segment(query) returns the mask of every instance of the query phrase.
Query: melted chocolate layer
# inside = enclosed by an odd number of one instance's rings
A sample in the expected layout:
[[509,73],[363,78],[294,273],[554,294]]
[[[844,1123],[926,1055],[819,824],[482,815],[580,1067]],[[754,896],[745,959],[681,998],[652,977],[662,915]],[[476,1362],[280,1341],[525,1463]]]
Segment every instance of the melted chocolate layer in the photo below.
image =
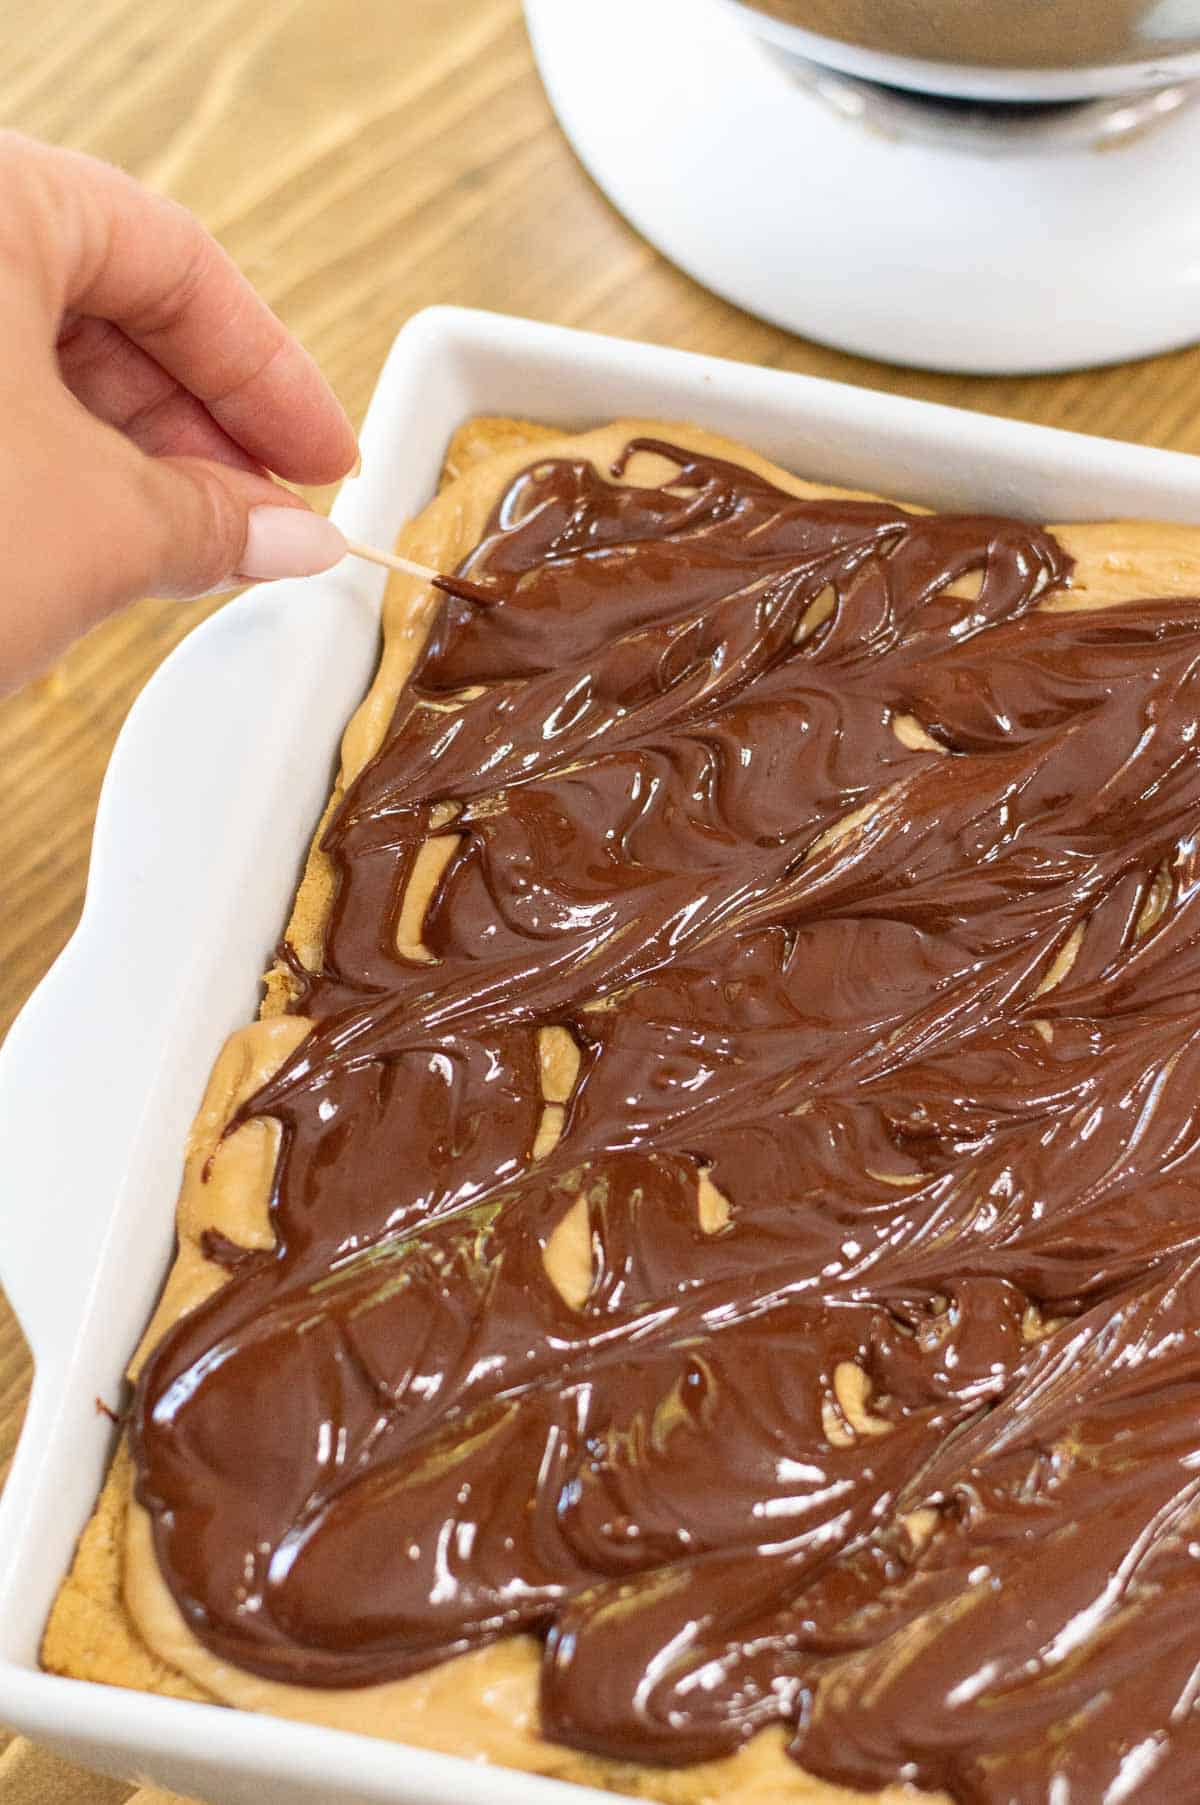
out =
[[[449,601],[377,756],[346,795],[325,838],[339,878],[324,960],[297,1003],[318,1025],[242,1114],[283,1123],[270,1255],[211,1244],[230,1280],[168,1335],[143,1372],[131,1437],[163,1571],[192,1631],[218,1657],[279,1681],[348,1688],[401,1675],[519,1630],[542,1637],[545,1734],[587,1750],[669,1764],[715,1755],[780,1719],[807,1769],[856,1787],[906,1778],[990,1805],[1200,1797],[1196,1614],[1200,1591],[1200,910],[1197,903],[1200,612],[1146,601],[1091,614],[1030,612],[1071,566],[1048,533],[1008,519],[912,516],[883,503],[794,499],[742,467],[648,442],[679,468],[660,489],[603,480],[587,463],[541,462],[511,483],[469,568],[504,594],[489,610]],[[582,1054],[559,1141],[539,1157],[539,1030],[567,1028]],[[435,833],[459,835],[427,910],[424,960],[397,952],[400,900],[421,848]],[[587,1297],[572,1305],[549,1277],[544,1250],[571,1211]]]

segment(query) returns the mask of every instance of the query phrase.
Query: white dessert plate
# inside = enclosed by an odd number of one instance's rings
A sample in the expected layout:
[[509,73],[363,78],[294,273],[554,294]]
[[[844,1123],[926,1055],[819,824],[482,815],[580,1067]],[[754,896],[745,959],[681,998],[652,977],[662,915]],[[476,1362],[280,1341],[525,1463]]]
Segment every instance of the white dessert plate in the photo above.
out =
[[[0,1720],[87,1766],[224,1805],[366,1805],[528,1805],[602,1797],[588,1790],[335,1731],[48,1676],[36,1664],[43,1624],[101,1484],[113,1437],[96,1399],[118,1399],[124,1364],[150,1312],[172,1253],[174,1205],[186,1132],[222,1038],[255,1014],[261,972],[283,924],[308,839],[328,792],[340,731],[368,682],[376,654],[382,574],[351,564],[317,578],[256,588],[209,619],[163,664],[132,710],[116,747],[99,805],[85,910],[74,937],[20,1016],[0,1054],[0,1277],[29,1340],[37,1369],[27,1419],[0,1509]],[[363,474],[344,486],[333,515],[349,534],[385,545],[431,495],[450,433],[472,413],[524,415],[576,429],[622,413],[698,422],[736,437],[802,474],[950,508],[985,508],[1048,520],[1136,515],[1200,523],[1200,463],[1185,457],[961,412],[797,376],[463,310],[433,308],[408,322],[388,358],[363,432]]]

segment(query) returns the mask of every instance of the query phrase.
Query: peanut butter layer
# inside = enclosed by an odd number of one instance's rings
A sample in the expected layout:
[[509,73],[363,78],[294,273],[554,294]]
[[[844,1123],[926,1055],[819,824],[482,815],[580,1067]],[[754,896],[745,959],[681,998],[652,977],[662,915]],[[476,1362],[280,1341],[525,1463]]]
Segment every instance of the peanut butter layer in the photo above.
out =
[[[142,1503],[128,1512],[125,1604],[148,1648],[208,1694],[670,1799],[839,1796],[827,1788],[905,1780],[999,1801],[1069,1758],[1099,1795],[1134,1731],[1158,1734],[1164,1691],[1079,1718],[1071,1685],[1105,1686],[1128,1623],[1166,1638],[1169,1603],[1113,1589],[1141,1510],[1170,1525],[1150,1552],[1168,1574],[1191,1510],[1146,1348],[1163,1340],[1181,1375],[1191,1354],[1190,1244],[1166,1150],[1188,1119],[1189,685],[1196,617],[1170,597],[1200,590],[1195,532],[1134,526],[1043,531],[1010,521],[932,517],[805,484],[695,430],[626,423],[580,439],[517,447],[466,470],[415,525],[405,549],[504,588],[495,613],[394,587],[379,679],[346,735],[342,781],[302,889],[266,1020],[227,1052],[200,1119],[181,1211],[181,1262],[147,1343],[133,1428]],[[1119,1522],[1101,1510],[1134,1420],[1152,1425]],[[1077,1624],[1090,1586],[1106,1606],[1070,1663],[1052,1658],[1061,1616]],[[1085,1521],[1095,1559],[1045,1565],[1029,1535],[1070,1536]],[[1155,1743],[1157,1762],[1186,1774],[1188,1724]],[[1168,954],[1178,983],[1166,1008],[1156,976]],[[1051,1647],[1035,1688],[1030,1652]]]

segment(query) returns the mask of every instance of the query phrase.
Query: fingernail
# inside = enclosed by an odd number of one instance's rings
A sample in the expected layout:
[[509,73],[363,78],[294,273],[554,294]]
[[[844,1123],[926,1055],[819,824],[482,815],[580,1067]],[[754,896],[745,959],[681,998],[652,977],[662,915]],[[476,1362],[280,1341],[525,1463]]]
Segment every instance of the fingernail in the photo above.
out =
[[252,509],[248,517],[248,531],[239,574],[247,578],[268,579],[314,574],[329,568],[346,555],[346,543],[340,531],[324,517],[302,508],[263,505]]

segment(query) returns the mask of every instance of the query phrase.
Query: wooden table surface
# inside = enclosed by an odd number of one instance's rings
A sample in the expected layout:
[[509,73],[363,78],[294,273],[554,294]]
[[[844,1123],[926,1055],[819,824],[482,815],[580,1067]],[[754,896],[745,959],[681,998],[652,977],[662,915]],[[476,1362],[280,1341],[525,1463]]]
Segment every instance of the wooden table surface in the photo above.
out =
[[[668,264],[624,223],[579,167],[555,126],[534,67],[515,0],[269,0],[41,0],[8,36],[0,84],[0,122],[107,157],[196,210],[317,357],[355,420],[360,419],[392,337],[409,314],[432,301],[463,303],[798,370],[974,408],[1193,452],[1200,451],[1200,349],[1105,371],[1028,379],[971,379],[900,370],[831,352],[756,321],[705,292]],[[0,763],[7,799],[0,825],[0,1035],[70,935],[81,906],[96,796],[114,738],[133,699],[161,659],[209,608],[148,600],[90,636],[44,681],[0,705]],[[18,1327],[0,1297],[0,1483],[15,1445],[31,1370]],[[6,1800],[66,1798],[66,1783],[16,1746],[0,1757],[0,1791]],[[125,1795],[96,1780],[77,1796],[98,1801]]]

